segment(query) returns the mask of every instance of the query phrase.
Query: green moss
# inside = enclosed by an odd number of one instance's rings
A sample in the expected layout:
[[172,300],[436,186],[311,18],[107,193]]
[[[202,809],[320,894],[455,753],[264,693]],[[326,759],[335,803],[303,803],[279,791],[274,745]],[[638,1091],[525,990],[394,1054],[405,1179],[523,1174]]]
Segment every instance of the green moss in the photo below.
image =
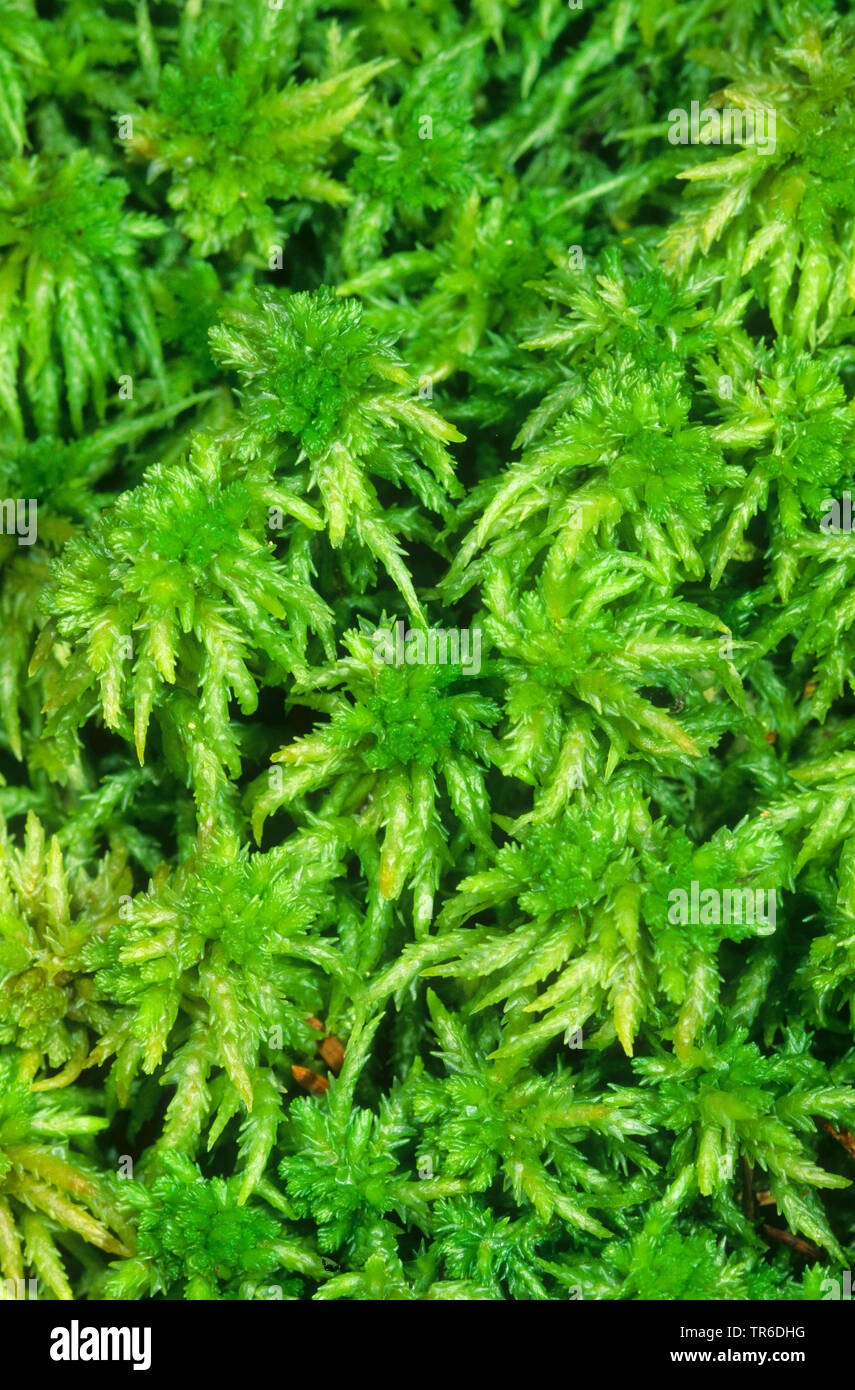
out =
[[[24,0],[0,7],[0,625],[0,1280],[38,1279],[41,1297],[60,1300],[653,1301],[820,1299],[823,1273],[853,1264],[855,1094],[855,553],[845,523],[855,429],[855,228],[852,192],[855,19],[829,0],[708,6],[617,0],[575,9],[549,0],[413,0],[128,6],[58,3],[44,19]],[[668,113],[698,103],[775,116],[775,143],[672,145]],[[16,502],[33,500],[38,534],[19,535]]]

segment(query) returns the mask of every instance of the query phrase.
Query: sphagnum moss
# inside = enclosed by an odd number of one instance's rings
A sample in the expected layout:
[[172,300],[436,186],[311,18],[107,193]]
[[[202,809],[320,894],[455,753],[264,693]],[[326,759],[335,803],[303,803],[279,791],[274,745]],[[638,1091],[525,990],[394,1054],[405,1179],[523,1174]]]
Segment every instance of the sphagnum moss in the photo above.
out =
[[831,0],[687,5],[644,0],[393,3],[91,4],[11,2],[0,9],[0,610],[7,639],[0,663],[0,1290],[50,1299],[807,1299],[855,1256],[855,616],[850,496],[855,376],[855,20]]

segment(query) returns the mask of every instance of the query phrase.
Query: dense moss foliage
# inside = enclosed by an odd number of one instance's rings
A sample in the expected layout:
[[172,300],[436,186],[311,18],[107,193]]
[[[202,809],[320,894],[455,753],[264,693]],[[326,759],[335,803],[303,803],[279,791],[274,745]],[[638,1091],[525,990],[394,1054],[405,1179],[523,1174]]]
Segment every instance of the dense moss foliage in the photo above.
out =
[[0,1279],[0,1292],[54,1299],[519,1300],[814,1299],[855,1260],[855,546],[851,530],[855,401],[855,23],[844,0],[347,0],[5,0],[0,7]]

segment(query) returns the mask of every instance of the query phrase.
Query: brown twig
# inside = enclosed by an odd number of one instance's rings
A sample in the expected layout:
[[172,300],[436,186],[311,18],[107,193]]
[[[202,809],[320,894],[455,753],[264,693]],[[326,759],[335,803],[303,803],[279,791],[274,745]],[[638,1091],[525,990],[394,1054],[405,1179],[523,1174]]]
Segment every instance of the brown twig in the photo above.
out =
[[824,1121],[820,1121],[821,1127],[839,1143],[840,1143],[851,1157],[855,1159],[855,1136],[847,1130],[836,1130],[830,1122]]
[[339,1039],[333,1035],[329,1035],[321,1043],[319,1049],[320,1055],[327,1064],[334,1075],[338,1076],[344,1061],[345,1050]]
[[328,1080],[309,1069],[298,1065],[292,1065],[292,1074],[299,1085],[312,1094],[324,1094],[329,1088],[330,1084]]
[[824,1258],[824,1252],[814,1244],[794,1235],[790,1232],[765,1223],[763,1229],[767,1238],[777,1241],[791,1249],[815,1261]]

